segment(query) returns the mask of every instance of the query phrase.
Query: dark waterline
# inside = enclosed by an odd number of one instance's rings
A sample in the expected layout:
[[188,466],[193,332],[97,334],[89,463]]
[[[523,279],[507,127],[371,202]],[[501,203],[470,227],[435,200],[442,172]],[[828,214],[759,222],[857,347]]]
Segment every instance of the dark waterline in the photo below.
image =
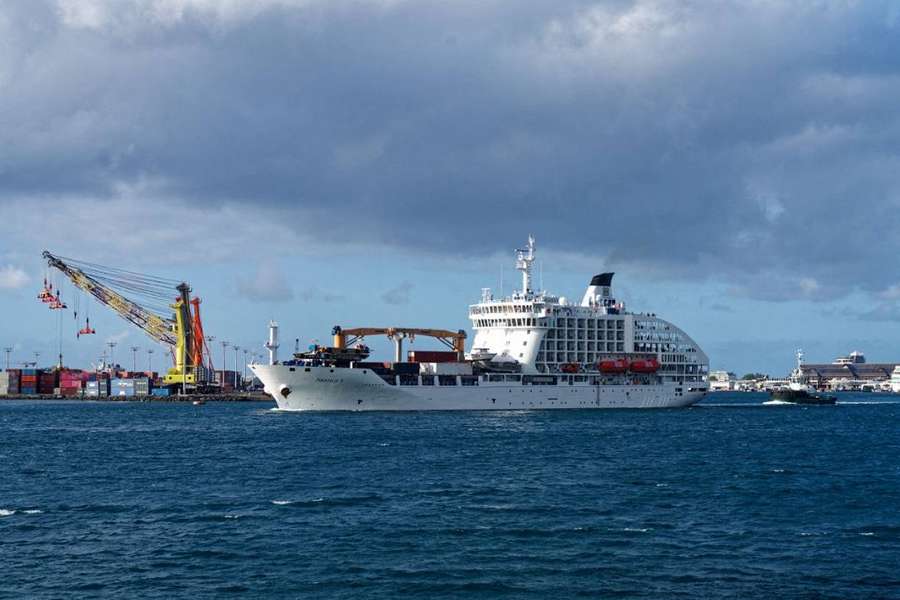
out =
[[844,393],[833,407],[760,406],[760,395],[719,394],[689,410],[300,414],[274,411],[268,403],[187,405],[126,403],[0,402],[0,597],[278,598],[308,596],[325,598],[544,597],[753,598],[900,598],[900,407],[895,396]]

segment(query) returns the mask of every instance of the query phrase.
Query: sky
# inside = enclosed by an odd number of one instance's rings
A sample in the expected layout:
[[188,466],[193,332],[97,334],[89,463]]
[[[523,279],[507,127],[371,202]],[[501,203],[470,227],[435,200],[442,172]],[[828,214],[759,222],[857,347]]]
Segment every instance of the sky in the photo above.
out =
[[[578,299],[594,273],[616,271],[615,290],[633,310],[654,312],[684,328],[709,353],[712,369],[787,373],[800,346],[810,361],[826,362],[857,349],[873,361],[900,361],[900,3],[874,0],[557,0],[553,2],[477,0],[5,0],[0,9],[0,347],[12,347],[12,362],[55,357],[61,339],[66,362],[77,367],[96,361],[108,341],[116,341],[115,360],[130,366],[132,345],[143,362],[150,340],[100,306],[90,308],[96,336],[76,340],[72,311],[60,318],[35,299],[44,278],[41,250],[189,282],[202,301],[203,315],[220,365],[222,340],[261,352],[269,318],[279,321],[286,346],[328,340],[332,325],[468,328],[467,305],[477,301],[482,287],[514,289],[513,250],[535,235],[545,289]],[[371,340],[377,349],[390,350],[386,340]]]

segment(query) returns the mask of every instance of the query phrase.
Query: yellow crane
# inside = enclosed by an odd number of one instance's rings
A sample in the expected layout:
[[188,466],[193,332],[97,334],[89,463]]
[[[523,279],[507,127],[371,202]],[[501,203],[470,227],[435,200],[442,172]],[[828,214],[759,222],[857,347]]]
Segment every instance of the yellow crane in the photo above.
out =
[[164,385],[194,388],[208,384],[211,368],[203,364],[209,356],[200,315],[200,299],[191,297],[191,288],[187,283],[142,274],[55,255],[45,250],[42,255],[50,267],[59,270],[77,287],[91,295],[99,302],[111,309],[124,319],[138,327],[151,338],[169,348],[172,354],[173,364],[164,377]]
[[402,349],[403,340],[408,338],[412,343],[417,335],[431,337],[436,339],[457,353],[457,360],[464,360],[466,333],[463,329],[456,332],[438,329],[393,327],[381,328],[368,327],[344,329],[340,326],[335,326],[332,331],[334,338],[333,342],[336,349],[343,349],[368,336],[377,335],[384,335],[395,342],[395,362],[403,362]]

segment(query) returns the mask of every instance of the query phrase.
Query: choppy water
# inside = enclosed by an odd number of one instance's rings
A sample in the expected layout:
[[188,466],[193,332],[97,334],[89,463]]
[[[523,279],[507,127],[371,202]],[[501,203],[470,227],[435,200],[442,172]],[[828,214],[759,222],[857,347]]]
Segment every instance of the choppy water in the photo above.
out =
[[362,414],[296,414],[273,411],[267,404],[211,404],[205,405],[0,402],[0,596],[15,598],[97,597],[190,598],[251,597],[391,598],[486,597],[900,598],[900,406],[892,396],[844,395],[837,407],[759,406],[759,396],[714,396],[692,410]]

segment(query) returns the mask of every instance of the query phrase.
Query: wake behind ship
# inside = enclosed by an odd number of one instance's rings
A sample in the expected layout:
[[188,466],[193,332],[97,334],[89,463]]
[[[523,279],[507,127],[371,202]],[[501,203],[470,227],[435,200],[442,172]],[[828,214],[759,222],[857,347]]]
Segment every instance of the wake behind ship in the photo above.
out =
[[[516,251],[516,267],[522,274],[522,289],[505,298],[495,298],[489,288],[482,289],[481,301],[469,307],[469,316],[475,335],[470,353],[465,354],[465,332],[397,328],[344,330],[335,326],[333,347],[315,346],[280,363],[273,354],[272,364],[249,366],[281,409],[303,411],[364,410],[480,410],[686,407],[697,402],[707,393],[708,357],[684,331],[653,314],[631,313],[612,294],[612,272],[593,276],[579,304],[571,304],[566,298],[532,289],[532,266],[535,256],[534,239],[530,237],[526,249]],[[366,335],[387,334],[398,345],[394,363],[367,362],[369,350],[360,342]],[[453,349],[449,352],[410,352],[407,361],[402,361],[402,339],[415,336],[436,336]]]

